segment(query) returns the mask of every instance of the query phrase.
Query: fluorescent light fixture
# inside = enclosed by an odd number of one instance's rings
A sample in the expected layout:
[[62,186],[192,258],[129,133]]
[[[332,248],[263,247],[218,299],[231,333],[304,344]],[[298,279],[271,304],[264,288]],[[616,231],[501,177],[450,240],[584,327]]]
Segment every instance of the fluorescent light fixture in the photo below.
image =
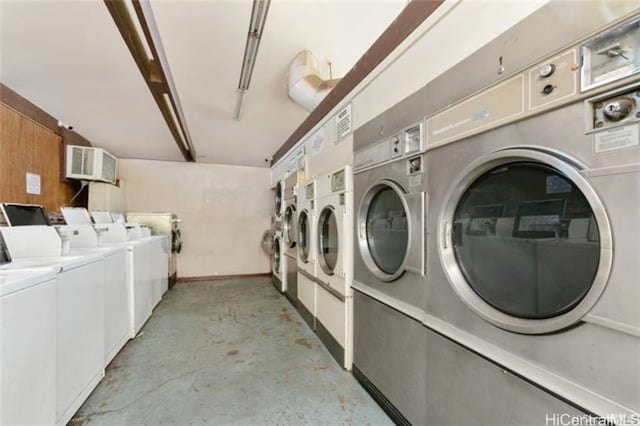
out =
[[238,96],[234,113],[234,120],[239,121],[243,101],[245,95],[249,88],[261,39],[265,24],[267,15],[271,0],[254,0],[253,3],[249,28],[245,49],[241,73],[238,88]]
[[240,117],[243,101],[246,94],[246,90],[238,89],[238,93],[237,97],[236,104],[234,111],[234,115],[233,117],[235,121],[240,121]]

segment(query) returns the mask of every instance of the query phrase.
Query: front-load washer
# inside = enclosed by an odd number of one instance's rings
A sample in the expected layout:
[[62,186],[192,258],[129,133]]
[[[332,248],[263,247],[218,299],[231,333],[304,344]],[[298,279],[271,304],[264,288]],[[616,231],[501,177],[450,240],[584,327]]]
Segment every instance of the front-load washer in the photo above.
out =
[[338,170],[318,176],[316,180],[316,249],[317,257],[316,280],[316,333],[337,361],[343,368],[351,370],[353,355],[353,301],[351,285],[353,280],[353,177],[351,166],[346,166]]
[[[23,424],[56,424],[56,286],[57,274],[53,268],[33,269],[0,270],[0,408],[0,424],[6,425]],[[0,236],[0,248],[2,243]]]
[[69,256],[61,256],[62,243],[58,232],[51,226],[21,226],[20,227],[0,228],[12,257],[12,263],[0,266],[0,270],[27,269],[37,267],[53,268],[57,271],[56,292],[56,424],[63,425],[67,423],[104,376],[105,359],[104,338],[105,329],[104,318],[104,260],[102,255],[98,253]]
[[296,190],[300,181],[303,181],[303,172],[295,172],[285,179],[284,195],[285,193],[283,221],[283,236],[284,248],[283,252],[286,259],[286,268],[284,272],[286,275],[286,289],[285,294],[289,301],[297,307],[298,299],[297,270],[297,224],[298,216]]
[[425,424],[425,364],[424,359],[426,340],[422,325],[426,293],[425,274],[425,225],[426,179],[422,139],[422,123],[417,123],[381,140],[358,140],[359,134],[354,134],[354,189],[355,217],[354,294],[354,343],[353,370],[355,376],[395,421]]
[[[498,366],[484,374],[451,375],[446,382],[447,392],[438,392],[430,381],[426,408],[438,420],[463,405],[466,411],[448,419],[498,421],[506,400],[535,401],[535,408],[514,415],[521,424],[544,423],[545,415],[556,411],[559,399],[578,410],[618,424],[640,416],[640,285],[640,245],[640,138],[640,83],[627,79],[580,91],[580,65],[588,66],[590,60],[579,60],[593,40],[570,46],[461,101],[444,102],[450,106],[426,119],[429,207],[428,246],[429,296],[425,305],[428,334],[427,378],[445,371],[472,371],[478,355]],[[478,389],[490,389],[493,398],[467,392],[470,377]],[[463,356],[444,356],[452,343],[470,353]],[[617,43],[605,34],[597,37],[599,49]],[[639,37],[626,38],[638,52]],[[453,87],[460,82],[453,78],[439,83]],[[475,121],[465,121],[469,114],[479,111]],[[516,386],[522,379],[533,386]],[[464,396],[454,401],[448,399],[452,394]],[[611,36],[625,33],[619,27]],[[640,22],[635,18],[636,31],[640,31]],[[608,77],[624,78],[620,73]]]
[[312,330],[316,330],[316,320],[317,310],[316,297],[317,293],[316,286],[317,267],[316,254],[316,225],[315,192],[316,180],[312,180],[297,187],[297,192],[298,210],[299,208],[297,228],[298,233],[297,242],[297,265],[298,273],[297,278],[298,292],[298,299],[297,308],[300,314]]

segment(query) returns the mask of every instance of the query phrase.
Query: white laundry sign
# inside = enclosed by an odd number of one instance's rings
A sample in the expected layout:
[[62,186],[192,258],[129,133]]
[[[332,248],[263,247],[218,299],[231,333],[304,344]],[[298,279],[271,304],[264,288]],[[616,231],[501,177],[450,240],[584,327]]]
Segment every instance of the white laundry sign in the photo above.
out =
[[349,103],[335,115],[335,132],[336,138],[335,142],[338,143],[345,137],[352,132],[352,105],[353,104]]
[[27,172],[26,175],[26,190],[27,194],[37,195],[41,195],[41,176],[38,174]]

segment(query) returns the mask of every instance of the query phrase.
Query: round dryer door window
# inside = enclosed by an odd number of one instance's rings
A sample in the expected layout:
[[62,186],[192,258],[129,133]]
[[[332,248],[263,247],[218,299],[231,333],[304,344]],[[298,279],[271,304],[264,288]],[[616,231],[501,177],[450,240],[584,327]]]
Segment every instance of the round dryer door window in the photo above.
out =
[[365,235],[361,234],[361,252],[371,271],[380,278],[386,280],[396,279],[403,271],[402,267],[408,251],[409,235],[407,211],[402,194],[399,189],[387,184],[382,183],[373,187],[365,197],[360,215],[360,228],[364,223]]
[[336,215],[334,209],[330,207],[325,207],[320,214],[318,223],[319,245],[319,262],[322,269],[326,274],[332,275],[337,264],[339,251],[339,246],[338,225]]
[[286,241],[289,247],[294,247],[296,243],[295,220],[295,208],[292,206],[288,206],[286,209],[284,219],[285,227],[285,231]]
[[275,210],[277,216],[281,213],[282,205],[282,186],[280,182],[278,182],[275,188]]
[[590,202],[578,186],[568,177],[556,168],[537,162],[520,161],[504,164],[488,170],[472,181],[460,198],[453,216],[452,239],[455,258],[468,284],[479,297],[494,308],[508,315],[525,319],[545,319],[563,314],[577,306],[590,290],[598,271],[600,259],[600,232]]
[[306,263],[308,261],[309,253],[309,237],[310,233],[308,212],[304,210],[300,212],[298,223],[298,242],[299,256],[302,261]]
[[279,238],[275,238],[277,239],[274,239],[273,252],[273,268],[275,273],[280,273],[280,242]]

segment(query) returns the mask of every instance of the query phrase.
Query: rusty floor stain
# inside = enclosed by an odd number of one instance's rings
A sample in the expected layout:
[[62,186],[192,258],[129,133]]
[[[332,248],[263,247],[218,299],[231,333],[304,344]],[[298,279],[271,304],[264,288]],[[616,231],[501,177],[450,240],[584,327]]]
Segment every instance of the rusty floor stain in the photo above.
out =
[[128,343],[107,369],[106,376],[72,420],[70,425],[273,425],[391,425],[391,421],[348,372],[342,370],[285,297],[278,293],[267,278],[246,279],[180,284],[166,294],[143,329],[144,333]]

